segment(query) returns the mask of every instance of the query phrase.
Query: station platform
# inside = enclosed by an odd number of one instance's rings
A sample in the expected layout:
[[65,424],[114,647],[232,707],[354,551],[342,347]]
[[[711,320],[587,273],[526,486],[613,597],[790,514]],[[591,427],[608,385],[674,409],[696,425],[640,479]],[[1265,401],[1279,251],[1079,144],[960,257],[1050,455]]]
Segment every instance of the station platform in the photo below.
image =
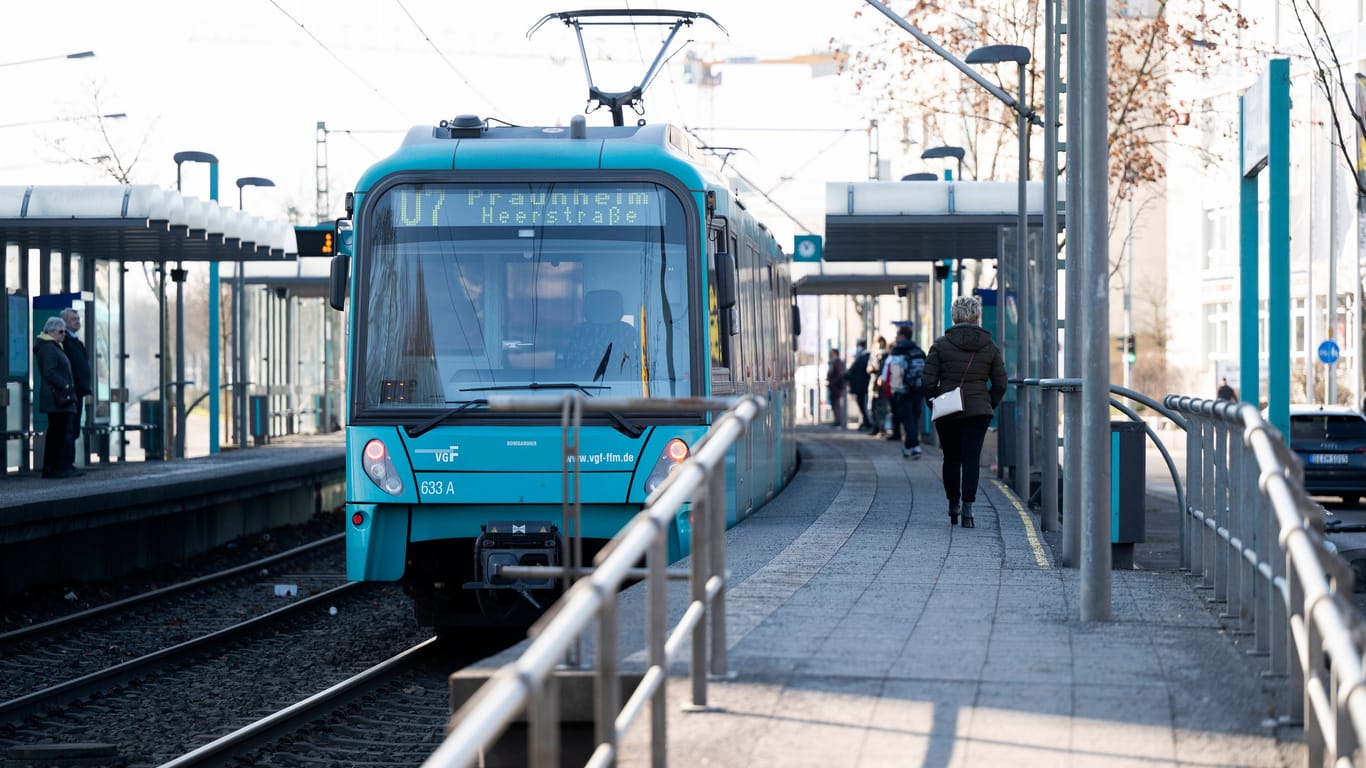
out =
[[[1301,731],[1272,719],[1272,700],[1286,681],[1262,676],[1265,659],[1250,659],[1236,646],[1192,578],[1171,567],[1150,568],[1145,562],[1171,563],[1175,539],[1153,543],[1153,530],[1175,530],[1176,504],[1166,503],[1171,521],[1149,528],[1150,543],[1135,550],[1135,569],[1112,571],[1112,619],[1101,623],[1079,620],[1080,571],[1058,566],[1056,534],[1041,535],[1036,517],[984,467],[973,529],[949,526],[937,448],[926,447],[922,460],[902,458],[898,445],[858,433],[814,426],[798,428],[801,468],[791,486],[728,533],[728,667],[734,678],[708,684],[708,712],[683,711],[691,695],[683,649],[671,670],[667,729],[671,764],[723,767],[804,766],[867,768],[890,766],[1287,766],[1307,760]],[[643,588],[626,589],[619,617],[627,675],[645,669]],[[649,716],[631,726],[618,766],[649,765]],[[688,587],[671,584],[670,614],[676,620]],[[519,646],[482,663],[490,669],[516,656]]]
[[192,556],[247,533],[310,519],[317,511],[344,504],[345,456],[343,432],[318,435],[295,435],[273,439],[271,444],[182,460],[128,462],[87,466],[80,477],[47,480],[38,474],[6,477],[0,484],[0,594],[8,594],[32,585],[113,578],[138,569]]

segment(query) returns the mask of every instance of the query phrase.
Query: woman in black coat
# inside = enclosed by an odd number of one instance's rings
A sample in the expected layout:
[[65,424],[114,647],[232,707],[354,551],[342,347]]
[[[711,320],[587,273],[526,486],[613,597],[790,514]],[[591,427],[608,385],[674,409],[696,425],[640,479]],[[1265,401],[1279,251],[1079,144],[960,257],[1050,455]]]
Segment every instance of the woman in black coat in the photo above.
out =
[[[48,416],[48,425],[45,433],[42,477],[47,478],[72,477],[78,473],[72,466],[75,456],[66,456],[67,436],[72,418],[76,417],[78,405],[71,366],[62,346],[66,331],[65,322],[59,317],[51,317],[45,323],[43,332],[38,335],[33,348],[37,369],[42,383],[37,393],[39,410]],[[58,404],[64,393],[66,399],[64,404]]]
[[927,398],[932,398],[960,386],[962,390],[963,411],[936,419],[935,427],[943,454],[943,483],[948,502],[951,525],[958,524],[961,504],[962,528],[974,528],[973,506],[979,482],[980,455],[986,432],[995,410],[1007,392],[1007,380],[1002,352],[994,343],[991,334],[980,325],[981,305],[976,296],[963,296],[954,300],[951,307],[952,326],[934,342],[928,354],[922,378]]

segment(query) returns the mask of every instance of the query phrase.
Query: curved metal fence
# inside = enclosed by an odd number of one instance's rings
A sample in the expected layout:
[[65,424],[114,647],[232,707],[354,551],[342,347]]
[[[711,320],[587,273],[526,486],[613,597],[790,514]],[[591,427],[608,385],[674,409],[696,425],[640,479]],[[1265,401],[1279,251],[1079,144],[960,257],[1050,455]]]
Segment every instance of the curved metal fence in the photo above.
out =
[[[518,659],[500,668],[451,718],[449,735],[423,765],[428,768],[475,765],[522,712],[526,712],[530,766],[560,766],[557,666],[562,659],[577,657],[580,640],[596,624],[595,705],[595,748],[587,764],[600,767],[614,764],[621,737],[648,705],[651,712],[651,764],[666,765],[665,719],[667,667],[690,634],[692,707],[706,707],[707,673],[725,674],[725,459],[730,448],[767,404],[764,398],[751,395],[732,402],[691,400],[631,402],[631,407],[693,412],[731,407],[715,421],[688,459],[647,499],[646,506],[608,545],[531,631],[532,640]],[[618,701],[619,661],[617,607],[619,589],[627,579],[645,576],[648,668],[623,705]],[[667,534],[676,514],[691,502],[690,602],[676,626],[667,628]],[[622,408],[619,402],[570,396],[565,399],[566,440],[577,442],[578,410]],[[501,574],[510,577],[543,575],[526,566]],[[490,400],[490,408],[517,409],[522,403]],[[647,563],[643,575],[635,566],[643,557]]]
[[1226,614],[1254,636],[1254,653],[1267,656],[1269,674],[1286,677],[1285,699],[1277,705],[1283,720],[1303,723],[1310,765],[1354,764],[1366,739],[1366,683],[1363,667],[1366,630],[1353,604],[1354,572],[1325,538],[1323,509],[1304,492],[1302,464],[1281,435],[1252,404],[1168,395],[1164,405],[1187,417],[1187,497],[1181,533],[1182,563],[1213,592],[1213,600],[1226,602]]

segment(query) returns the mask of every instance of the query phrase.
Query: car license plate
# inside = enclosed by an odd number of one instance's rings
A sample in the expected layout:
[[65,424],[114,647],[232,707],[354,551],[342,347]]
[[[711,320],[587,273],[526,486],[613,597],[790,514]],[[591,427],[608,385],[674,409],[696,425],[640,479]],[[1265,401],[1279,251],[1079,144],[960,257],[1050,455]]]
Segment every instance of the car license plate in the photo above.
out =
[[1309,463],[1314,464],[1347,464],[1349,460],[1348,454],[1329,454],[1319,453],[1309,455]]

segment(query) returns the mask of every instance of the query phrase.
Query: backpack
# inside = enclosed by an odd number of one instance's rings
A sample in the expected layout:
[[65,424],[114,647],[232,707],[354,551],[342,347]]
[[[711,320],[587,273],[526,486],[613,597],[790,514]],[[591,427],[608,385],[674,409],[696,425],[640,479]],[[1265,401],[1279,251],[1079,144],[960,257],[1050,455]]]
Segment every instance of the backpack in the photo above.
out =
[[887,359],[887,382],[889,390],[894,395],[904,394],[908,388],[908,376],[910,369],[910,362],[904,354],[890,354]]
[[902,353],[897,353],[889,356],[887,362],[888,378],[888,388],[893,395],[899,395],[915,390],[923,388],[922,377],[926,358],[922,355],[912,356]]
[[922,375],[925,367],[926,358],[923,356],[918,356],[910,359],[906,377],[907,388],[916,390],[923,389]]

